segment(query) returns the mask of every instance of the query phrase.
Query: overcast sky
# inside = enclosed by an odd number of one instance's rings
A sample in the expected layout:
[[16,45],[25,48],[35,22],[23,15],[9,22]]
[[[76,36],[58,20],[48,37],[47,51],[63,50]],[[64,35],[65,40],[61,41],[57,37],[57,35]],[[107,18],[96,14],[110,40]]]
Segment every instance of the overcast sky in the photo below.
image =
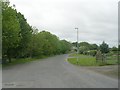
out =
[[104,41],[110,45],[111,46],[117,46],[118,42],[118,0],[10,0],[11,5],[14,4],[16,5],[16,9],[24,15],[30,25],[37,27],[40,31],[45,30],[50,32],[56,35],[61,39],[65,39],[72,42],[76,41],[76,33],[75,27],[78,27],[79,29],[79,42],[81,42],[85,41],[91,43],[95,43],[99,45],[100,44]]

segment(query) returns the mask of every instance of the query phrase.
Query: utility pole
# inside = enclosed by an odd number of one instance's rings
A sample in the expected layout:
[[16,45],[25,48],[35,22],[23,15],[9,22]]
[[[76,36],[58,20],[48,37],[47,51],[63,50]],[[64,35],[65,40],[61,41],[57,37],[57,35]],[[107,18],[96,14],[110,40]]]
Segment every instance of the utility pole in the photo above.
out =
[[74,28],[77,30],[77,65],[78,63],[78,58],[79,50],[78,41],[78,37],[79,39],[78,35],[79,31],[78,33],[78,28]]

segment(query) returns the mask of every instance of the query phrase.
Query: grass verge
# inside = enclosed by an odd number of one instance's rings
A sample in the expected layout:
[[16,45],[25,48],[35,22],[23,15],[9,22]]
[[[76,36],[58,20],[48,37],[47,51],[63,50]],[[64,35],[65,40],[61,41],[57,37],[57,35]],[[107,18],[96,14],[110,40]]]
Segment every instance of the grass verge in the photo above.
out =
[[[83,55],[78,54],[80,55],[75,54],[71,54],[70,57],[72,58],[68,58],[68,61],[73,64],[83,66],[100,66],[109,65],[113,65],[118,64],[118,60],[116,59],[112,59],[114,57],[110,57],[108,58],[112,58],[108,60],[106,60],[106,63],[100,62],[101,61],[97,62],[96,61],[95,57]],[[76,56],[77,58],[78,56],[78,62],[77,60]]]
[[20,59],[12,59],[12,62],[10,63],[2,64],[2,67],[13,66],[14,65],[21,64],[29,62],[36,60],[35,58],[24,58]]
[[10,63],[2,64],[3,69],[4,67],[16,65],[21,64],[28,63],[28,62],[40,60],[44,58],[51,57],[49,56],[39,56],[41,57],[31,58],[26,58],[16,59],[12,59],[12,62]]

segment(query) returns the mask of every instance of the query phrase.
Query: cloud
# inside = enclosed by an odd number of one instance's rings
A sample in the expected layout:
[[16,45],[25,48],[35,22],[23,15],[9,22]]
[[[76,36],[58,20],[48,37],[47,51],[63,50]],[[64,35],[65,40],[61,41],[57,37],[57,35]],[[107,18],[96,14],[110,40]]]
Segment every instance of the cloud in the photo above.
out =
[[118,9],[117,11],[118,5],[118,0],[29,0],[29,3],[28,0],[10,0],[11,4],[15,4],[17,10],[24,14],[30,24],[30,25],[35,26],[41,31],[43,30],[47,30],[54,34],[55,34],[61,39],[65,39],[71,41],[76,41],[76,34],[75,27],[78,27],[79,29],[79,42],[83,41],[87,41],[91,43],[95,43],[99,44],[102,43],[103,40],[110,44],[110,46],[116,46],[118,42]]

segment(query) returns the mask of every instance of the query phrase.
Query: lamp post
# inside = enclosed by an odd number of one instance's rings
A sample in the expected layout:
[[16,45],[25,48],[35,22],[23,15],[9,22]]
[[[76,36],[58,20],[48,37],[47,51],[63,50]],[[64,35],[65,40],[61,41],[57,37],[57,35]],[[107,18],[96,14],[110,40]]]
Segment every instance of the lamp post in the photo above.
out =
[[[77,30],[77,56],[79,52],[78,40],[79,36],[78,38],[78,28],[74,28]],[[78,55],[77,57],[77,65],[78,63]]]

